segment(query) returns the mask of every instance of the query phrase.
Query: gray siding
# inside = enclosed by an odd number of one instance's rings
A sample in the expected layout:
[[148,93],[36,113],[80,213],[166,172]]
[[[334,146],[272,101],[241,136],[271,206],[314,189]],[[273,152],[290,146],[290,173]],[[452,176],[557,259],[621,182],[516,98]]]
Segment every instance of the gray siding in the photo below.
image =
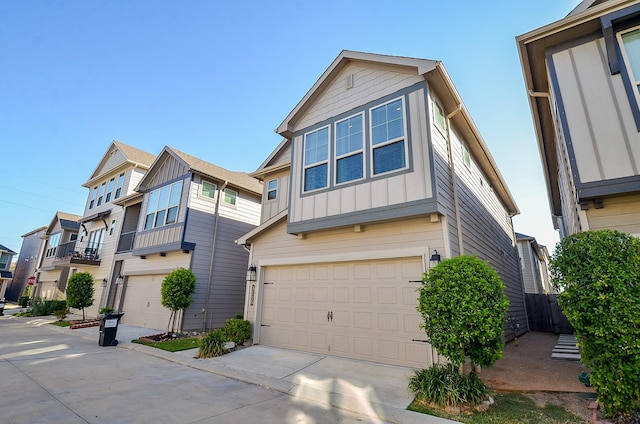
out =
[[27,284],[27,278],[35,275],[35,271],[38,266],[38,261],[41,248],[43,241],[41,238],[45,233],[45,229],[41,230],[23,237],[23,240],[12,281],[8,286],[5,294],[6,300],[17,301],[22,294]]

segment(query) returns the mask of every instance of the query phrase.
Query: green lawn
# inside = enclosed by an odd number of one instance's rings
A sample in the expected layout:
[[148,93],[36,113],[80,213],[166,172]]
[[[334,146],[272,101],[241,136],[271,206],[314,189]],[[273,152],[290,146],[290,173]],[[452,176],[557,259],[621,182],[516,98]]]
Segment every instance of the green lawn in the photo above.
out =
[[61,327],[68,327],[70,326],[70,322],[66,321],[55,321],[50,323],[50,324],[55,325]]
[[486,411],[482,412],[476,412],[470,415],[453,415],[427,408],[415,400],[408,408],[410,410],[437,416],[465,423],[476,424],[513,424],[517,423],[558,424],[564,424],[583,423],[584,421],[561,406],[553,405],[548,405],[543,408],[538,408],[531,399],[519,393],[499,393],[494,396],[495,403]]
[[198,343],[199,337],[193,338],[178,338],[174,340],[158,342],[151,342],[138,339],[132,340],[132,343],[136,343],[161,349],[170,352],[174,352],[191,349],[199,347]]

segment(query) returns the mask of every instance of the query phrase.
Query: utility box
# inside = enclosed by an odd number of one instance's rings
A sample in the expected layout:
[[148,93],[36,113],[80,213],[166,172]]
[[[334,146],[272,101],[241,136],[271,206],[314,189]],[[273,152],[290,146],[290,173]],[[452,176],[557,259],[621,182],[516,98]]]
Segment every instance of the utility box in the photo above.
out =
[[99,346],[115,346],[118,344],[118,340],[116,338],[118,326],[120,319],[125,313],[107,313],[101,318],[99,330]]

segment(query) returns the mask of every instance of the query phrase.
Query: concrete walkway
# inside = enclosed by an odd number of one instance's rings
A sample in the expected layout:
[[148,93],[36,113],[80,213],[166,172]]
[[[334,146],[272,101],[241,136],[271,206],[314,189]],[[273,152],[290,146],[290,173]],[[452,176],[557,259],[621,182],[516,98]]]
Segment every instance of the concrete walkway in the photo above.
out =
[[158,331],[119,324],[117,336],[120,344],[116,347],[98,347],[98,326],[74,330],[48,325],[54,317],[20,318],[9,315],[0,318],[0,382],[6,395],[0,396],[0,422],[15,423],[196,423],[232,423],[236,422],[281,423],[425,423],[444,424],[452,421],[406,411],[411,399],[406,383],[412,374],[410,369],[259,346],[248,347],[217,358],[195,360],[196,350],[172,353],[129,342],[138,337],[153,334]]

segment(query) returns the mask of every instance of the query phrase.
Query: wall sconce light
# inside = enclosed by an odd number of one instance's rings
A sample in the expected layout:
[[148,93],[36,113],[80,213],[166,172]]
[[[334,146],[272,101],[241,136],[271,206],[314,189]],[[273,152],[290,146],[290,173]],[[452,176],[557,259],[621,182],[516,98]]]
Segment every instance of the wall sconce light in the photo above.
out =
[[247,270],[246,277],[246,281],[256,281],[257,277],[257,267],[253,264],[249,266],[249,267]]
[[107,278],[103,278],[102,283],[102,287],[106,287],[107,283]]
[[54,282],[54,286],[58,286],[59,282],[60,281],[56,280]]
[[116,280],[115,284],[118,285],[122,285],[124,281],[124,277],[121,275],[120,274]]
[[439,253],[434,249],[433,253],[430,258],[430,263],[433,265],[431,266],[435,266],[441,262],[441,257]]

